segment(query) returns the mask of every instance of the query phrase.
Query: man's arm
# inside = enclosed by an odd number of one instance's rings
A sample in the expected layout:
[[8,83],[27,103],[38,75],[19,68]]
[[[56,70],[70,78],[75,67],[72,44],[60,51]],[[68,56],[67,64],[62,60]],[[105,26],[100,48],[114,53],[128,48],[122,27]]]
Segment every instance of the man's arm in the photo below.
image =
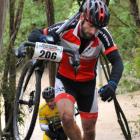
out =
[[120,79],[122,75],[122,73],[124,68],[122,60],[118,51],[116,50],[112,52],[107,55],[107,57],[112,66],[111,75],[110,76],[110,80],[116,82],[114,83],[118,84]]
[[35,29],[29,34],[28,39],[30,42],[40,42],[41,41],[40,38],[43,34],[43,29]]
[[116,84],[116,85],[118,84],[120,79],[122,75],[123,69],[123,64],[122,60],[118,51],[118,49],[112,38],[111,34],[109,32],[106,28],[102,28],[98,33],[98,37],[102,43],[103,48],[104,52],[104,53],[107,57],[112,66],[111,74],[110,76],[110,80],[114,81]]
[[60,22],[62,23],[58,23],[51,26],[47,28],[41,29],[35,29],[29,34],[28,39],[29,41],[34,42],[45,42],[45,37],[48,35],[52,35],[54,37],[53,35],[55,35],[51,33],[54,33],[58,28],[59,30],[60,26],[64,23]]
[[118,49],[113,40],[110,34],[106,28],[104,28],[102,29],[98,32],[98,36],[101,42],[103,47],[104,53],[107,57],[112,66],[110,78],[108,82],[109,83],[102,87],[101,87],[98,92],[99,92],[102,100],[105,101],[110,101],[114,98],[115,92],[116,89],[120,79],[122,75],[123,69],[124,69],[122,60],[119,54]]

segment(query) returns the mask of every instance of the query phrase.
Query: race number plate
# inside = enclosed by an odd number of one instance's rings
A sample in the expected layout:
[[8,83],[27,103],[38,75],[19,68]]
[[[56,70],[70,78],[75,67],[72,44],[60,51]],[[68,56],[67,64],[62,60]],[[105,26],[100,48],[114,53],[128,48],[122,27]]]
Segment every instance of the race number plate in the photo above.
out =
[[34,53],[33,58],[37,59],[48,60],[56,62],[60,62],[62,58],[63,48],[63,47],[56,45],[48,44],[46,43],[36,42]]

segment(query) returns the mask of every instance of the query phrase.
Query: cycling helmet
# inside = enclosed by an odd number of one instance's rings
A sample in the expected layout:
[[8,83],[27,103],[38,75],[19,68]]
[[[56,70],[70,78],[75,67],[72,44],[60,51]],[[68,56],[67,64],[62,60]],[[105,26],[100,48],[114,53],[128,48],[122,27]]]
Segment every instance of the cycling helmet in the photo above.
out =
[[84,12],[85,19],[92,24],[97,28],[101,28],[106,26],[108,24],[110,15],[109,12],[107,5],[103,2],[105,1],[99,0],[87,0],[85,5]]
[[55,92],[53,87],[48,87],[44,89],[42,93],[42,95],[45,100],[49,100],[54,98],[55,96]]

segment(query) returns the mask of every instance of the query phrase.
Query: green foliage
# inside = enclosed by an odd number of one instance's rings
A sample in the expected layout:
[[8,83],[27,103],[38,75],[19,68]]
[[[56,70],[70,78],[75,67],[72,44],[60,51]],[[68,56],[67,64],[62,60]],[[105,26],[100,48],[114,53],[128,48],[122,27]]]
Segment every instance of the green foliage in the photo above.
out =
[[133,51],[132,50],[138,47],[139,47],[138,40],[139,33],[137,32],[138,28],[136,27],[132,17],[130,11],[129,1],[128,0],[124,1],[115,0],[110,3],[110,6],[111,16],[109,28],[111,31],[115,41],[118,45],[120,50],[122,54],[126,54],[122,56],[124,57],[122,58],[126,59],[130,59],[128,58],[133,55]]
[[[27,38],[27,37],[31,31],[35,28],[42,28],[47,27],[47,19],[45,9],[45,2],[33,2],[33,0],[25,0],[25,3],[23,13],[22,20],[19,32],[18,33],[17,38],[15,43],[15,47],[18,47],[20,43],[28,39]],[[71,10],[73,0],[54,0],[55,18],[55,20],[56,22],[64,20],[68,17]],[[7,18],[6,32],[5,33],[4,38],[4,42],[5,46],[6,46],[9,39],[9,34],[8,36],[9,30],[9,25],[8,27],[9,18]]]
[[[122,78],[120,82],[119,91],[119,93],[123,93],[140,89],[140,82],[138,78],[139,75],[140,77],[139,67],[140,69],[140,53],[138,53],[137,48],[140,48],[140,40],[139,35],[140,33],[138,27],[136,27],[131,13],[130,12],[130,5],[129,0],[124,1],[116,0],[111,0],[110,2],[110,6],[109,6],[111,13],[111,17],[109,26],[109,30],[111,31],[113,38],[118,47],[120,52],[123,59],[124,65],[124,70]],[[134,54],[134,52],[137,52],[137,55]]]
[[31,0],[25,0],[25,3],[23,13],[22,20],[20,28],[15,44],[17,46],[22,42],[28,39],[27,38],[27,37],[29,34],[33,29],[34,28],[41,28],[45,26],[46,26],[46,19],[45,8],[45,4],[40,2],[34,2]]
[[77,13],[77,12],[79,9],[79,4],[78,6],[77,1],[74,1],[72,5],[72,7],[68,16],[70,17],[76,13]]
[[133,54],[135,54],[134,61],[133,60],[134,64],[133,63],[134,67],[134,68],[136,72],[136,75],[139,79],[140,77],[140,48],[137,48],[135,53]]
[[[4,59],[2,59],[6,57],[5,56],[3,53],[1,56],[0,54],[0,74],[2,73],[3,72],[4,64]],[[0,80],[1,79],[1,75],[0,76]]]
[[129,60],[131,61],[125,61],[124,64],[124,70],[123,75],[119,84],[118,89],[118,93],[123,94],[129,92],[136,91],[140,89],[140,81],[138,77],[137,76],[136,72],[134,68],[134,67],[133,63],[134,64],[133,60]]
[[68,17],[71,10],[72,5],[73,1],[74,0],[54,0],[55,14],[55,20],[56,22],[66,20]]

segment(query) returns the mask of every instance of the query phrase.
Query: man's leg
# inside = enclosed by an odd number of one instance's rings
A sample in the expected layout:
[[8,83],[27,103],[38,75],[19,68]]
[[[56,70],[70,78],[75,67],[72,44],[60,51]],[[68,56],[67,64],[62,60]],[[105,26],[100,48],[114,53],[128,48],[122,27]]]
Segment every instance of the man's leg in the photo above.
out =
[[83,140],[95,140],[95,131],[96,121],[97,119],[96,118],[94,119],[95,118],[91,119],[87,119],[81,118],[83,131]]
[[58,108],[59,114],[60,112],[60,117],[62,121],[64,130],[67,136],[72,140],[82,140],[81,133],[79,128],[76,123],[74,119],[74,97],[68,94],[64,93],[61,94],[57,96],[56,97],[56,103]]
[[91,82],[83,83],[84,85],[80,88],[79,86],[80,91],[77,98],[77,102],[80,114],[82,125],[83,130],[83,134],[84,140],[95,140],[95,128],[96,122],[98,115],[98,108],[97,97],[97,93],[95,89],[94,91],[95,87],[95,81],[89,81]]

